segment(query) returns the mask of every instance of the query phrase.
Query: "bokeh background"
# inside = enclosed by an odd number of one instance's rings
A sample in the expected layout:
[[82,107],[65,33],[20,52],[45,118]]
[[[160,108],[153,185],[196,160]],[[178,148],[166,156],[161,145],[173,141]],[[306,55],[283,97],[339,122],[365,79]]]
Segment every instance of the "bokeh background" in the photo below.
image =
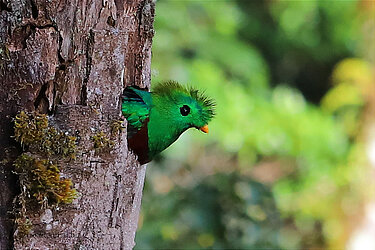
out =
[[142,209],[136,240],[136,249],[181,248],[310,249],[314,248],[357,249],[375,249],[375,91],[374,84],[375,36],[375,2],[363,0],[353,1],[284,1],[278,0],[256,1],[178,1],[156,1],[155,36],[153,46],[152,71],[153,84],[170,79],[202,89],[217,101],[217,117],[209,124],[210,133],[206,135],[197,130],[189,130],[172,146],[148,166]]

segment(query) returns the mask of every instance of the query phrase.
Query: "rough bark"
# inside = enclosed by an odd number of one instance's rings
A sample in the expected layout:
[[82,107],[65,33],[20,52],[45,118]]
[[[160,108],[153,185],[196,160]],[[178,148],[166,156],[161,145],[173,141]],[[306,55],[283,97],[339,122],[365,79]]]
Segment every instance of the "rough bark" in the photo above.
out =
[[[123,88],[128,85],[137,85],[141,87],[150,87],[151,46],[153,31],[154,4],[148,0],[0,0],[0,178],[0,249],[14,248],[21,249],[69,249],[76,248],[93,249],[131,249],[134,245],[134,240],[141,200],[145,168],[140,166],[136,159],[127,149],[126,130],[121,131],[115,136],[110,134],[111,122],[120,119],[120,98]],[[13,200],[19,192],[17,177],[12,174],[13,162],[22,150],[12,137],[13,131],[12,119],[20,110],[37,111],[49,114],[51,125],[79,138],[76,160],[69,161],[56,157],[51,159],[59,164],[62,175],[71,178],[80,196],[72,204],[37,210],[28,214],[33,224],[33,229],[28,236],[13,239],[14,227]],[[97,132],[104,132],[114,143],[114,147],[108,150],[100,151],[94,149],[92,138]]]

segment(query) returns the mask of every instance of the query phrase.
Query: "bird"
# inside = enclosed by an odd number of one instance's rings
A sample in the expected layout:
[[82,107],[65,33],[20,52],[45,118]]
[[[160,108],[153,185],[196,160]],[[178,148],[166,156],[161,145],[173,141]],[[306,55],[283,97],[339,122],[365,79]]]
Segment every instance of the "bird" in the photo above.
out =
[[167,81],[159,83],[151,92],[135,86],[129,86],[125,88],[122,97],[122,103],[121,108],[122,114],[127,120],[128,124],[127,129],[128,147],[136,154],[141,165],[149,162],[158,154],[175,142],[183,132],[190,128],[195,128],[200,130],[205,133],[209,133],[208,124],[215,115],[215,108],[216,104],[214,100],[206,96],[203,92],[191,87],[186,87],[175,81]]

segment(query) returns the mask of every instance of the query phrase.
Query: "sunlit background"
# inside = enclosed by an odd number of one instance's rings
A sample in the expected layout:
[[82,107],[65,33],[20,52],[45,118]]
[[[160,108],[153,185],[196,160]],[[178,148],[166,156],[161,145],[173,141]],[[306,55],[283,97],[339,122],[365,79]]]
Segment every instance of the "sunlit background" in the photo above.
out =
[[375,2],[363,0],[353,1],[283,1],[279,0],[257,1],[199,1],[156,1],[155,37],[153,44],[152,73],[153,84],[169,78],[201,89],[217,101],[217,116],[209,125],[211,132],[207,135],[193,129],[186,132],[174,145],[148,166],[142,209],[136,240],[138,249],[175,248],[244,248],[249,249],[264,248],[299,249],[326,248],[361,250],[375,248],[375,92],[374,71],[375,49]]

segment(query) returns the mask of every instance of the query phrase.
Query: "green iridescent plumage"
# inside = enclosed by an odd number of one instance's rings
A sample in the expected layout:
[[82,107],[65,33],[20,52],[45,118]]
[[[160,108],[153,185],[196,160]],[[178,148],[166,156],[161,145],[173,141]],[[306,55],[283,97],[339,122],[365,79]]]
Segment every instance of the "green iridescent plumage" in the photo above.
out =
[[150,92],[132,87],[127,87],[124,92],[122,107],[122,112],[128,122],[128,137],[129,145],[138,156],[141,163],[149,162],[154,156],[162,151],[172,144],[183,132],[189,128],[194,127],[208,133],[207,123],[213,118],[215,105],[212,99],[205,96],[197,90],[192,88],[187,88],[173,81],[169,81],[158,85]]

